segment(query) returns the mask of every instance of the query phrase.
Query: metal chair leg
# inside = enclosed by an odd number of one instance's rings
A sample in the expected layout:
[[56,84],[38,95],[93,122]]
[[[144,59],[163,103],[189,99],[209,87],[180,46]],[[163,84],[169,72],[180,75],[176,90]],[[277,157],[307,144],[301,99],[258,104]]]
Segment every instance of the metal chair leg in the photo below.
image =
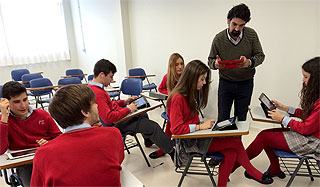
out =
[[308,160],[307,158],[305,161],[309,174],[311,181],[315,181],[314,180],[310,167]]
[[178,187],[181,187],[182,181],[183,183],[184,178],[186,175],[188,171],[190,166],[193,159],[193,156],[189,156],[189,158],[186,166],[182,175],[178,184]]
[[140,143],[135,133],[134,135],[133,135],[137,143],[144,158],[149,168],[151,166],[145,154],[143,149],[142,148]]
[[305,157],[303,158],[299,161],[299,163],[294,172],[291,176],[291,177],[288,182],[286,186],[287,187],[289,187],[293,181],[299,170],[303,163],[305,159],[308,159]]
[[214,187],[216,187],[217,186],[213,178],[213,176],[207,162],[205,158],[204,161],[204,163],[208,173],[210,179]]

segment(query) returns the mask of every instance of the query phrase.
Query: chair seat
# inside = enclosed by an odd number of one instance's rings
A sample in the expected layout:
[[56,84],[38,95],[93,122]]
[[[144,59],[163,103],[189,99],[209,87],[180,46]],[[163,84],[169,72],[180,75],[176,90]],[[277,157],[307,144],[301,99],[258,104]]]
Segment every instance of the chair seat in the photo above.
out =
[[222,155],[222,154],[218,152],[213,152],[215,153],[207,153],[206,156],[208,158],[216,158],[222,160],[224,159],[224,155]]
[[144,90],[148,90],[155,89],[158,87],[154,84],[147,84],[142,86],[144,87],[142,89]]
[[52,98],[48,98],[46,99],[42,99],[38,102],[41,103],[49,103],[54,99]]
[[108,95],[111,97],[116,97],[120,95],[120,92],[108,92]]
[[279,157],[284,158],[299,158],[297,155],[291,152],[289,152],[282,150],[274,149],[274,153]]

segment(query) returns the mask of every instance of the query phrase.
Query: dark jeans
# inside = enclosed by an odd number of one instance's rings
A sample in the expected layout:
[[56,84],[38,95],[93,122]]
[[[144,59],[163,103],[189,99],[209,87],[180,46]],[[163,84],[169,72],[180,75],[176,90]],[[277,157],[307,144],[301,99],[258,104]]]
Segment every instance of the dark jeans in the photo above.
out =
[[141,115],[131,118],[116,125],[114,126],[116,127],[122,132],[120,133],[125,133],[129,131],[132,132],[140,133],[142,134],[144,138],[148,138],[152,140],[156,145],[166,153],[168,153],[173,148],[174,144],[167,135],[163,132],[158,123],[155,122],[149,119],[147,114],[141,114]]
[[28,186],[30,186],[31,178],[32,173],[33,165],[32,163],[24,165],[23,165],[16,168],[17,174],[20,178],[21,179],[23,184],[27,187]]
[[248,80],[244,81],[235,82],[226,80],[227,79],[220,78],[219,80],[218,95],[218,121],[222,121],[230,118],[230,113],[233,102],[234,102],[234,116],[237,116],[239,121],[245,121],[247,116],[248,108],[250,104],[253,90],[254,83],[253,82],[253,78]]

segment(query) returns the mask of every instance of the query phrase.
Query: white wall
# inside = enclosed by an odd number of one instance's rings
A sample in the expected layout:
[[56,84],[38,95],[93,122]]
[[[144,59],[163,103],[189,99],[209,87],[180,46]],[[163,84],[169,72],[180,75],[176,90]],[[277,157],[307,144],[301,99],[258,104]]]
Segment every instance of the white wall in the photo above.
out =
[[[128,4],[128,13],[129,17],[132,52],[132,67],[144,67],[148,73],[159,75],[153,79],[158,85],[166,72],[169,56],[174,52],[178,52],[184,57],[186,62],[188,62],[194,59],[199,59],[206,63],[213,37],[219,32],[227,27],[227,23],[226,16],[231,7],[240,3],[240,1],[210,0],[130,0]],[[254,93],[252,99],[252,104],[258,105],[258,97],[261,92],[265,92],[270,98],[278,99],[284,103],[297,106],[299,102],[298,94],[302,86],[301,66],[305,61],[317,55],[320,56],[320,41],[318,37],[320,33],[320,1],[316,0],[257,0],[253,1],[244,0],[243,2],[247,4],[251,10],[252,20],[246,25],[255,29],[259,35],[266,58],[263,64],[257,68],[257,73],[255,77],[255,84]],[[217,91],[218,71],[212,71],[214,84],[213,82],[210,95],[210,102],[205,112],[206,116],[217,117]]]
[[[93,68],[95,63],[102,58],[108,59],[117,66],[118,71],[114,78],[119,82],[126,74],[126,67],[125,62],[123,34],[122,28],[120,0],[70,0],[71,4],[73,21],[75,34],[79,67],[89,74],[93,74]],[[81,30],[80,18],[81,14],[82,26]],[[80,6],[80,12],[78,6]]]

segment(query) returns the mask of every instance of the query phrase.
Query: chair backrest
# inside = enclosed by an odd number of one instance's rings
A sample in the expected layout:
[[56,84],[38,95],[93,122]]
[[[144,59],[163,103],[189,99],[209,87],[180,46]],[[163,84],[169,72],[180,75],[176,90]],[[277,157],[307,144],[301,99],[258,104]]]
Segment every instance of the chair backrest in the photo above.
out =
[[14,81],[21,81],[22,75],[26,74],[30,74],[29,70],[27,69],[15,69],[17,70],[12,70],[11,72],[11,76]]
[[75,77],[69,77],[67,78],[59,79],[58,84],[58,85],[62,85],[77,84],[82,84],[81,80],[79,79],[81,78]]
[[33,73],[31,74],[26,74],[22,75],[21,81],[24,82],[29,82],[29,83],[22,83],[24,84],[26,88],[30,88],[30,83],[31,80],[34,79],[39,78],[43,78],[43,76],[41,74],[37,73]]
[[[52,82],[47,78],[38,78],[36,79],[32,79],[30,82],[30,86],[31,88],[48,87],[53,86]],[[44,90],[40,90],[32,91],[33,94],[37,96],[47,95],[52,93],[52,88]]]
[[[134,69],[129,69],[129,76],[145,76],[146,74],[144,70],[145,69],[139,68],[132,68]],[[146,78],[141,78],[143,80]]]
[[93,79],[93,75],[88,75],[88,81],[92,81]]
[[120,90],[123,94],[130,95],[139,96],[142,91],[142,87],[143,87],[141,79],[131,78],[127,78],[129,79],[124,79],[121,84]]
[[[66,74],[67,76],[74,75],[79,75],[84,74],[82,70],[80,69],[68,69],[67,71],[66,69]],[[80,80],[83,80],[84,76],[80,76],[77,78],[80,78]]]
[[2,87],[4,86],[0,85],[0,100],[2,97]]

